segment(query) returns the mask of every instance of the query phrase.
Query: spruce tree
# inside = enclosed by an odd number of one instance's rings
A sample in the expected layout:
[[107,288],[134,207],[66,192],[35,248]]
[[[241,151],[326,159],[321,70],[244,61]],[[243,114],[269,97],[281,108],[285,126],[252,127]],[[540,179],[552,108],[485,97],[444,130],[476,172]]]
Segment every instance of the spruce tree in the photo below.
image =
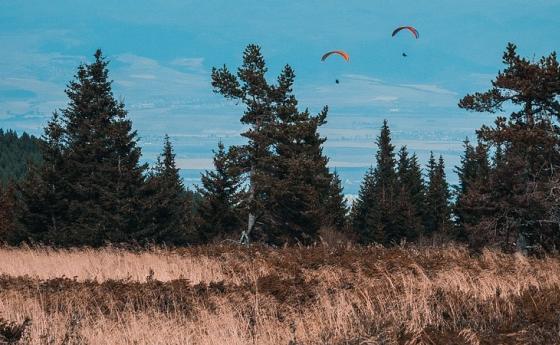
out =
[[367,220],[370,210],[376,207],[377,200],[375,194],[375,176],[373,167],[370,167],[364,176],[364,178],[360,186],[360,190],[357,197],[352,204],[352,209],[350,214],[350,218],[352,222],[352,229],[361,244],[368,244],[374,241],[372,238],[367,225]]
[[64,244],[66,240],[66,234],[64,228],[68,221],[69,200],[66,195],[68,190],[67,179],[60,173],[63,168],[63,139],[64,131],[59,114],[56,110],[45,128],[39,148],[42,154],[42,164],[30,164],[26,177],[18,186],[18,193],[21,203],[17,210],[17,217],[22,226],[21,232],[18,237],[19,241],[31,240],[31,241],[55,244]]
[[461,157],[460,166],[454,168],[457,174],[459,179],[459,184],[457,187],[457,192],[459,197],[466,192],[468,188],[470,183],[475,179],[476,173],[476,158],[475,151],[474,147],[470,143],[467,137],[463,142],[464,148],[464,152]]
[[327,199],[324,206],[323,226],[327,227],[331,227],[339,231],[345,230],[346,225],[346,221],[348,213],[348,209],[343,191],[342,183],[337,172],[334,171],[329,187]]
[[428,164],[428,173],[429,179],[426,196],[426,207],[425,230],[426,235],[431,236],[436,234],[441,235],[448,236],[451,229],[451,223],[450,206],[449,202],[450,198],[449,187],[446,180],[444,162],[443,158],[441,154],[437,163],[432,152]]
[[318,231],[322,223],[330,185],[332,177],[327,168],[328,159],[322,154],[322,145],[326,139],[321,137],[318,132],[319,126],[325,124],[328,111],[326,107],[316,116],[312,116],[307,109],[301,113],[297,107],[297,101],[292,92],[295,75],[290,66],[285,66],[278,79],[277,86],[272,87],[272,98],[274,102],[273,112],[275,116],[275,123],[273,127],[274,150],[267,164],[270,173],[267,183],[269,187],[269,203],[271,230],[271,236],[277,243],[283,243],[297,241],[304,243],[311,243],[317,236]]
[[192,203],[191,196],[187,191],[179,174],[180,170],[176,165],[175,158],[175,154],[168,135],[165,135],[163,151],[158,158],[155,166],[147,181],[147,188],[149,195],[149,204],[147,210],[148,219],[143,231],[139,232],[135,234],[135,240],[141,243],[145,242],[149,242],[179,245],[190,243],[195,240],[192,211]]
[[398,210],[398,185],[394,152],[394,147],[391,143],[390,132],[387,121],[385,119],[376,143],[378,147],[376,155],[376,166],[367,172],[362,183],[358,198],[354,202],[351,216],[353,229],[361,243],[366,244],[375,242],[385,244],[399,242],[402,237],[403,229],[396,214]]
[[416,155],[409,157],[406,146],[403,146],[399,152],[397,173],[398,183],[398,202],[396,216],[398,221],[397,224],[402,228],[398,232],[401,238],[406,238],[407,241],[414,241],[417,237],[423,233],[423,217],[425,206],[425,195],[421,171]]
[[[37,176],[31,177],[30,181],[36,180],[39,186],[30,186],[24,199],[28,211],[34,214],[32,223],[25,226],[30,233],[46,232],[42,239],[58,244],[73,245],[85,244],[99,245],[106,241],[127,241],[134,237],[133,233],[143,228],[146,203],[143,174],[147,166],[139,164],[140,150],[136,142],[136,134],[132,127],[123,103],[114,98],[107,68],[108,63],[102,55],[101,50],[96,50],[94,63],[80,65],[73,81],[69,83],[66,93],[69,99],[68,106],[60,111],[60,120],[53,116],[53,128],[45,131],[47,145],[46,156],[53,155],[50,167],[40,170]],[[54,207],[48,206],[53,199],[61,204]],[[37,229],[42,222],[45,231]]]
[[207,243],[217,238],[227,238],[238,239],[241,232],[243,223],[242,218],[244,212],[242,202],[243,194],[241,188],[242,181],[239,169],[232,158],[236,155],[232,152],[226,152],[223,144],[221,141],[218,145],[218,150],[214,152],[214,170],[205,172],[201,177],[202,186],[197,189],[202,197],[196,216],[197,230],[199,241],[203,243]]
[[414,152],[410,159],[408,178],[408,188],[411,194],[413,204],[418,216],[423,220],[426,208],[426,187],[424,183],[422,175],[422,170],[417,156]]
[[374,193],[376,200],[376,207],[369,210],[366,222],[370,238],[374,242],[387,244],[400,242],[402,234],[402,229],[397,218],[397,183],[396,164],[394,151],[394,147],[391,142],[390,131],[387,120],[384,120],[379,137],[377,139],[378,150],[376,156],[376,166],[374,170]]

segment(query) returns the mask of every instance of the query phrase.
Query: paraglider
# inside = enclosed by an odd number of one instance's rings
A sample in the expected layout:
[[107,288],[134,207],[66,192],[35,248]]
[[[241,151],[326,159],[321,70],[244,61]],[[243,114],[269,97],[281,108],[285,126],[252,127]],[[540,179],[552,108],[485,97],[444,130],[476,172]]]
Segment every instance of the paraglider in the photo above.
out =
[[[399,32],[403,30],[407,30],[411,32],[417,40],[419,37],[419,33],[417,29],[411,26],[402,26],[397,28],[392,32],[392,37],[395,37]],[[403,57],[407,57],[408,56],[404,51],[402,54]]]
[[392,34],[392,37],[396,36],[399,32],[403,30],[407,30],[411,32],[417,40],[419,37],[419,33],[417,29],[411,26],[402,26],[395,29]]
[[348,62],[350,57],[349,58],[349,54],[341,50],[334,50],[336,51],[331,51],[326,53],[322,56],[321,61],[325,61],[328,57],[334,54],[340,55],[342,58]]
[[[321,61],[325,61],[328,57],[334,54],[339,55],[347,62],[349,61],[349,54],[344,51],[340,50],[334,50],[336,51],[331,51],[326,53],[322,56]],[[338,84],[340,83],[339,79],[337,79],[336,78],[335,83]]]

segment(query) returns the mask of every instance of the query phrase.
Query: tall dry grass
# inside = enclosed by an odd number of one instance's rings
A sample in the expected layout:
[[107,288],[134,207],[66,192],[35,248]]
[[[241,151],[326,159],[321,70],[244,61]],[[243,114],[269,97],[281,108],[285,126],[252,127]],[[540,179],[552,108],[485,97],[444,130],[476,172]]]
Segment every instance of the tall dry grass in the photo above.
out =
[[560,260],[555,257],[539,259],[488,251],[474,258],[462,247],[391,248],[291,248],[281,249],[211,246],[181,250],[155,249],[138,253],[114,248],[77,250],[0,248],[0,317],[21,323],[26,317],[32,320],[27,336],[31,344],[396,344],[560,344]]

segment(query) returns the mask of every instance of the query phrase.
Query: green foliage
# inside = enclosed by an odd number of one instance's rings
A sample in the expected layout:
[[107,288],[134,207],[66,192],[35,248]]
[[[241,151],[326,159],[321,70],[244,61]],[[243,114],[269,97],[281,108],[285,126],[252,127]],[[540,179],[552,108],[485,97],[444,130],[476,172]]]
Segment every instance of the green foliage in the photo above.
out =
[[134,239],[134,233],[143,228],[146,203],[144,177],[146,166],[139,164],[140,150],[136,142],[136,136],[123,104],[113,97],[106,61],[98,49],[93,63],[79,66],[74,80],[70,82],[66,91],[69,101],[67,108],[55,113],[45,130],[43,153],[44,165],[36,168],[23,184],[22,199],[24,206],[20,218],[30,239],[64,245],[100,245],[105,241],[119,242]]
[[[480,217],[470,212],[466,195],[471,192],[483,188],[487,188],[489,174],[491,169],[488,157],[488,149],[483,143],[479,142],[474,148],[467,139],[464,142],[465,151],[461,158],[461,165],[455,168],[455,172],[459,175],[459,184],[456,188],[456,201],[454,207],[454,213],[456,217],[457,232],[456,238],[463,241],[468,239],[465,230],[465,223],[475,223],[480,221]],[[501,150],[496,150],[496,162],[501,162]]]
[[[316,240],[320,226],[343,230],[346,226],[347,211],[340,178],[327,169],[328,158],[322,153],[326,138],[319,136],[319,128],[326,123],[328,108],[313,116],[307,109],[300,111],[293,90],[296,74],[288,64],[273,83],[266,81],[267,67],[259,45],[249,45],[245,50],[242,64],[234,75],[226,66],[211,71],[214,91],[246,106],[240,121],[248,128],[242,133],[248,144],[226,148],[220,143],[214,157],[214,170],[202,174],[202,184],[197,193],[187,190],[181,180],[170,140],[166,135],[163,151],[154,168],[147,173],[147,166],[139,163],[141,151],[123,103],[114,98],[107,68],[108,63],[97,50],[94,63],[80,65],[66,91],[69,101],[68,106],[54,113],[40,140],[25,133],[19,137],[12,131],[0,132],[0,241],[15,243],[27,240],[63,245],[101,245],[105,242],[163,243],[177,245],[239,237],[243,228],[254,239],[274,244],[293,243],[309,244]],[[431,154],[425,184],[417,157],[402,146],[396,157],[388,123],[384,120],[377,142],[376,164],[366,174],[350,214],[351,227],[362,244],[379,243],[386,245],[435,236],[466,238],[476,249],[490,243],[510,250],[517,246],[554,250],[560,246],[560,126],[560,67],[555,52],[534,62],[518,56],[515,45],[509,44],[503,57],[506,68],[497,75],[490,90],[465,96],[459,103],[460,107],[471,111],[502,112],[506,105],[517,108],[507,117],[499,116],[493,126],[481,126],[475,147],[466,139],[464,153],[456,170],[459,180],[453,209],[442,155],[438,160]]]
[[242,182],[239,168],[235,163],[236,152],[234,147],[227,153],[222,142],[218,143],[218,150],[214,152],[214,170],[205,172],[201,177],[202,186],[197,189],[202,198],[197,211],[197,217],[196,219],[198,240],[203,243],[207,243],[220,237],[225,238],[232,237],[236,240],[239,239],[242,224],[243,206],[242,204],[244,195],[241,189]]
[[506,68],[497,75],[490,90],[465,96],[459,103],[460,107],[472,111],[501,112],[506,104],[517,108],[508,117],[498,116],[493,126],[482,126],[477,133],[479,141],[486,147],[495,148],[494,161],[490,168],[482,167],[489,172],[476,177],[476,183],[462,191],[461,199],[462,224],[473,247],[478,248],[488,244],[500,246],[508,250],[515,248],[517,244],[522,244],[523,249],[541,247],[551,251],[560,245],[560,197],[557,192],[560,177],[557,172],[560,167],[560,154],[559,148],[560,129],[556,123],[560,118],[560,67],[555,52],[534,62],[518,56],[515,45],[509,44],[502,58]]
[[[248,175],[249,185],[248,197],[245,203],[248,216],[247,232],[254,238],[267,239],[266,230],[261,221],[267,211],[266,204],[267,196],[266,185],[268,162],[271,153],[272,139],[270,135],[273,131],[272,126],[274,119],[272,112],[271,87],[265,79],[267,68],[259,46],[252,44],[247,46],[244,52],[242,66],[238,68],[237,76],[231,73],[225,65],[221,68],[212,68],[212,85],[215,92],[221,94],[226,98],[242,102],[245,106],[245,110],[241,120],[243,124],[248,125],[249,129],[241,134],[248,139],[248,143],[236,149],[240,153],[238,163],[242,173]],[[258,218],[260,226],[255,227]]]
[[326,139],[320,137],[317,131],[319,126],[325,123],[327,108],[315,117],[307,111],[300,112],[297,107],[298,103],[292,92],[295,74],[290,66],[285,67],[274,85],[267,82],[265,77],[267,68],[259,46],[249,45],[244,52],[243,63],[235,76],[225,66],[219,69],[214,68],[212,72],[212,84],[215,91],[227,98],[239,101],[245,104],[246,109],[240,121],[250,127],[242,135],[249,139],[248,144],[236,148],[242,158],[238,160],[240,171],[249,176],[249,189],[245,203],[249,217],[248,230],[252,237],[276,244],[296,241],[309,243],[316,238],[321,222],[321,218],[331,178],[326,165],[328,161],[322,153],[322,145]]
[[397,176],[398,180],[398,201],[396,217],[401,228],[398,233],[408,241],[415,241],[424,231],[423,221],[425,210],[425,187],[423,183],[421,169],[416,155],[409,156],[406,146],[403,146],[399,152]]
[[377,140],[378,150],[376,156],[376,167],[369,170],[365,176],[358,197],[354,203],[352,211],[352,226],[358,237],[360,242],[365,244],[375,242],[387,245],[397,243],[403,240],[413,241],[422,233],[423,229],[422,221],[425,208],[425,189],[422,181],[421,170],[416,156],[409,157],[406,147],[401,148],[398,159],[398,166],[395,158],[394,147],[391,143],[390,130],[385,119]]
[[387,121],[385,119],[379,136],[377,139],[378,150],[376,156],[376,166],[373,172],[375,183],[373,193],[376,199],[376,207],[369,209],[366,220],[367,228],[367,233],[366,238],[370,241],[379,243],[388,244],[399,240],[400,235],[396,217],[397,205],[397,185],[396,164],[394,150],[394,145],[391,144],[390,131]]
[[339,231],[343,231],[346,229],[346,225],[348,213],[348,209],[343,191],[342,183],[336,170],[332,175],[324,208],[325,212],[322,225],[325,227],[331,227]]
[[441,154],[437,163],[431,152],[428,166],[428,185],[426,191],[426,209],[424,222],[426,235],[431,236],[437,234],[450,235],[451,230],[451,218],[450,195],[449,187],[446,179],[444,161]]
[[193,218],[192,194],[187,191],[179,174],[180,169],[176,165],[173,148],[168,136],[166,134],[162,154],[158,157],[156,165],[148,176],[146,189],[148,194],[147,219],[142,231],[135,234],[135,240],[141,243],[150,242],[177,245],[184,245],[195,241]]
[[373,167],[369,168],[364,177],[359,192],[358,197],[354,200],[351,211],[351,216],[352,228],[358,237],[361,243],[368,243],[373,240],[368,237],[369,233],[367,225],[367,218],[369,211],[377,206],[377,200],[375,194],[375,176]]

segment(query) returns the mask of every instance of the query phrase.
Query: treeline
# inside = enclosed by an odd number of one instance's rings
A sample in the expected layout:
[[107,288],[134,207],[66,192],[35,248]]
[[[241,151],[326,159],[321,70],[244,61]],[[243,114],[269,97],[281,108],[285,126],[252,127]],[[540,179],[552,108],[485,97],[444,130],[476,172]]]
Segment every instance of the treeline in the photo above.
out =
[[41,147],[42,164],[32,165],[25,179],[4,193],[0,201],[0,239],[9,243],[38,242],[64,246],[112,243],[162,243],[174,245],[198,244],[224,240],[257,241],[272,244],[311,244],[332,233],[364,244],[377,243],[388,245],[418,241],[464,241],[477,250],[486,245],[499,246],[506,250],[556,250],[560,236],[560,220],[558,172],[559,157],[560,71],[555,53],[536,62],[519,57],[515,45],[509,45],[504,56],[505,70],[499,73],[490,91],[465,96],[458,105],[467,110],[497,112],[510,103],[519,108],[507,117],[498,117],[494,126],[483,126],[477,133],[476,146],[466,140],[461,165],[456,168],[460,183],[452,189],[447,183],[443,158],[432,155],[425,169],[421,168],[418,158],[404,147],[397,150],[392,144],[389,126],[385,120],[376,142],[378,147],[374,164],[364,177],[358,197],[348,210],[338,175],[329,171],[323,149],[324,140],[317,130],[326,123],[328,107],[315,116],[306,109],[301,111],[293,91],[295,73],[287,64],[273,83],[268,82],[266,64],[258,45],[249,45],[244,52],[243,63],[234,74],[225,66],[212,70],[212,86],[215,92],[245,106],[241,121],[248,129],[242,134],[247,140],[247,144],[227,147],[219,143],[214,156],[214,169],[203,174],[195,191],[187,191],[180,178],[171,142],[166,135],[162,153],[154,167],[139,164],[140,150],[124,105],[113,97],[106,61],[98,50],[93,63],[81,65],[67,90],[68,106],[54,113],[46,128]]
[[379,243],[387,245],[399,243],[403,241],[411,242],[423,238],[432,238],[436,237],[449,239],[454,235],[451,217],[450,194],[445,174],[444,160],[441,155],[437,161],[432,153],[430,157],[427,169],[427,182],[424,181],[422,171],[416,155],[408,153],[406,146],[401,147],[396,157],[394,147],[391,143],[390,130],[386,121],[384,121],[377,143],[378,148],[375,168],[371,167],[364,177],[358,197],[353,204],[351,216],[351,226],[359,241],[364,244],[373,243]]

